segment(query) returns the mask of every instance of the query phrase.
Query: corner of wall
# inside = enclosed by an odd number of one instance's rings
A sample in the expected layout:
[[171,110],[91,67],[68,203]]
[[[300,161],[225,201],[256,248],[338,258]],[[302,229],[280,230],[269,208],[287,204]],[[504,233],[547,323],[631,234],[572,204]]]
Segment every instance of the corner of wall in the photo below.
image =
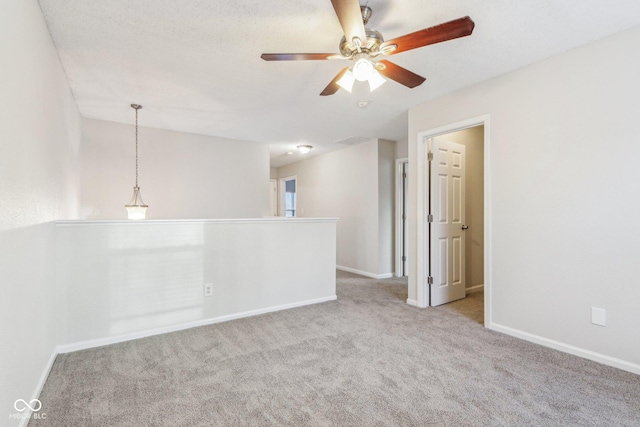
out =
[[395,215],[394,205],[395,185],[394,181],[395,173],[395,142],[380,139],[377,146],[378,156],[378,269],[377,274],[384,275],[392,274],[394,270],[394,255],[393,251],[394,245],[394,219]]

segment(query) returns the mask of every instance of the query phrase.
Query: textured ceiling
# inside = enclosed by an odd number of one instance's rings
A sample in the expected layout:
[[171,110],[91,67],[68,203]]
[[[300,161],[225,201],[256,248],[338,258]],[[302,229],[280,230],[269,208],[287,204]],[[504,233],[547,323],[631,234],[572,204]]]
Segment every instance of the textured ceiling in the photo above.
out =
[[[640,24],[640,0],[466,0],[369,0],[373,15],[368,25],[389,39],[467,15],[477,23],[471,36],[391,56],[390,60],[427,78],[424,84],[412,90],[391,81],[370,94],[366,83],[355,87],[352,94],[340,89],[334,96],[320,97],[319,93],[348,61],[305,61],[267,62],[260,59],[261,53],[289,52],[320,53],[337,52],[342,31],[329,0],[227,1],[195,0],[39,0],[40,4],[82,116],[132,124],[134,115],[129,103],[141,103],[140,125],[266,143],[271,145],[272,167],[300,159],[283,154],[299,144],[314,145],[312,155],[347,146],[336,142],[358,138],[406,139],[408,108],[600,38]],[[360,100],[369,101],[366,108],[357,107]]]

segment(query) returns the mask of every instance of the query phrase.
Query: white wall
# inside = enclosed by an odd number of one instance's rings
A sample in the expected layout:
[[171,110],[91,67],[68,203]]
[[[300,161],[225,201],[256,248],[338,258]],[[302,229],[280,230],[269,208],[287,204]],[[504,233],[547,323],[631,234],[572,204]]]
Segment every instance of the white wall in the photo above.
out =
[[408,139],[405,138],[396,142],[396,146],[395,157],[397,159],[403,158],[407,158],[408,156]]
[[279,178],[297,175],[297,206],[299,217],[339,217],[337,225],[337,265],[376,277],[391,271],[381,271],[378,251],[379,239],[379,231],[378,149],[379,141],[375,139],[360,144],[314,157],[279,168],[278,173]]
[[394,247],[395,191],[395,152],[396,146],[395,142],[383,140],[379,140],[378,147],[378,269],[379,275],[390,276],[394,273]]
[[[490,327],[635,371],[640,373],[639,309],[640,304],[640,257],[639,194],[640,170],[638,163],[640,156],[638,108],[640,56],[629,53],[640,51],[640,28],[635,28],[411,109],[409,115],[409,161],[417,162],[417,133],[489,113],[490,117],[490,146],[491,278],[492,317]],[[409,254],[415,256],[417,215],[416,195],[417,175],[410,172],[412,249]],[[607,327],[595,326],[590,323],[590,307],[607,309]],[[410,297],[416,294],[415,269],[417,259],[413,259]]]
[[469,227],[465,232],[465,266],[466,287],[470,288],[484,283],[484,168],[484,125],[470,128],[451,133],[435,138],[460,144],[465,146],[466,165],[465,224]]
[[[218,218],[255,218],[269,215],[269,145],[158,129],[139,127],[139,183],[144,202],[149,205],[147,219]],[[82,170],[81,174],[82,192],[82,217],[88,219],[126,219],[125,204],[129,202],[135,181],[135,126],[91,119],[83,119]],[[139,122],[144,122],[144,107],[139,114]],[[130,109],[134,120],[134,110],[126,105],[122,107]]]
[[[58,274],[56,278],[59,310],[62,314],[58,339],[62,351],[69,351],[196,325],[302,305],[335,299],[335,219],[269,219],[186,221],[149,221],[134,223],[126,221],[88,222],[82,221],[57,224]],[[204,298],[203,291],[204,283],[213,284],[213,296]]]
[[30,400],[41,385],[55,347],[54,287],[51,279],[55,275],[54,235],[53,225],[44,223],[52,220],[77,217],[78,195],[78,155],[80,140],[80,118],[57,54],[36,1],[3,1],[0,16],[0,55],[2,59],[0,89],[0,299],[0,401],[2,425],[17,425],[19,420],[8,418],[17,399]]

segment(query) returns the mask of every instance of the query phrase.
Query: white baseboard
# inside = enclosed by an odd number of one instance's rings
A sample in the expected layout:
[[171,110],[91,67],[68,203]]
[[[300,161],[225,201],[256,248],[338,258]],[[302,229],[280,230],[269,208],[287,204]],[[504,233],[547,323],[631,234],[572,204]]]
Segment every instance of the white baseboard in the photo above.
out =
[[379,274],[372,273],[347,267],[336,265],[336,269],[343,271],[352,273],[375,279],[384,279],[393,277],[393,273],[389,273]]
[[338,296],[334,295],[333,296],[325,297],[276,306],[247,311],[218,317],[205,319],[174,325],[156,328],[148,330],[109,337],[95,339],[74,343],[61,345],[57,346],[57,353],[65,353],[103,346],[132,340],[202,326],[224,322],[231,320],[248,317],[309,305],[335,300]]
[[419,307],[417,300],[411,299],[407,299],[407,304],[412,306]]
[[490,329],[499,332],[518,338],[570,354],[633,373],[640,375],[640,365],[588,350],[532,334],[495,323],[491,323]]
[[471,286],[473,287],[466,288],[466,293],[473,292],[481,290],[484,290],[484,284],[478,284],[480,285]]

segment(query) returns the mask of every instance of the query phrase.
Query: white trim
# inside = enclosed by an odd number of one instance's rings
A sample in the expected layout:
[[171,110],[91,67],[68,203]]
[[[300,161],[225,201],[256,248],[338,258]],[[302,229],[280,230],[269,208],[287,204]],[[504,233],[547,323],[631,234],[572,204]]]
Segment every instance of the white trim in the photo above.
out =
[[174,325],[156,328],[148,330],[109,337],[94,339],[70,344],[66,344],[57,346],[57,353],[66,353],[118,343],[156,335],[188,329],[201,326],[209,325],[252,316],[309,305],[336,300],[336,295],[325,297],[276,306],[253,310],[222,316]]
[[426,283],[427,269],[426,263],[427,249],[426,242],[428,238],[424,223],[426,219],[426,202],[425,192],[427,188],[426,145],[429,138],[481,125],[484,125],[484,283],[485,287],[484,304],[484,325],[491,325],[492,313],[492,296],[491,291],[492,277],[491,244],[492,240],[491,219],[491,206],[492,200],[491,187],[490,128],[490,113],[479,116],[418,133],[417,138],[417,161],[414,167],[417,174],[417,210],[416,214],[417,232],[416,271],[417,269],[416,286],[418,307],[424,307],[428,306],[428,287]]
[[[278,182],[277,178],[270,178],[269,183],[269,189],[268,191],[270,195],[270,203],[271,201],[271,184],[273,183],[275,187],[276,198],[275,207],[275,215],[271,215],[268,217],[277,217],[279,213],[279,205],[278,201],[279,199]],[[271,207],[271,202],[270,204],[270,209]]]
[[419,307],[417,301],[413,299],[407,299],[406,303],[409,305],[417,307]]
[[465,289],[466,293],[473,292],[477,291],[475,290],[480,290],[480,289],[484,290],[484,284],[479,284]]
[[410,174],[416,174],[417,178],[416,206],[417,210],[415,219],[417,240],[416,249],[416,256],[414,258],[416,265],[416,298],[417,306],[423,308],[428,306],[428,285],[426,282],[428,271],[425,261],[428,254],[425,241],[428,237],[425,225],[428,204],[426,200],[425,193],[427,187],[428,171],[426,159],[427,151],[425,145],[425,138],[419,132],[416,148],[416,161],[410,170]]
[[395,237],[394,241],[395,259],[395,277],[402,277],[402,247],[401,243],[403,242],[402,223],[402,194],[403,192],[402,163],[408,163],[408,157],[405,157],[396,159],[395,164]]
[[339,270],[356,274],[375,279],[384,279],[393,277],[394,275],[393,273],[389,273],[377,274],[364,271],[342,266],[336,265],[336,269]]
[[[58,354],[57,348],[54,348],[51,355],[44,368],[36,387],[33,392],[31,400],[35,399],[39,399],[40,395],[52,368]],[[19,427],[26,427],[31,418],[31,411],[29,411],[29,417],[22,418],[19,423]],[[27,412],[23,412],[24,415]]]
[[492,215],[491,217],[492,201],[491,162],[490,153],[491,137],[490,139],[491,124],[490,115],[488,114],[483,116],[484,130],[484,200],[484,278],[484,325],[491,325],[493,316],[492,293],[492,245]]
[[167,224],[203,224],[210,223],[214,224],[223,223],[254,223],[277,222],[284,222],[291,221],[308,223],[327,222],[335,222],[339,218],[324,218],[274,217],[268,216],[261,218],[243,218],[221,219],[182,219],[160,220],[66,220],[54,221],[54,224],[59,227],[64,226],[93,225],[137,225],[146,224],[150,225]]
[[605,355],[589,350],[584,349],[536,335],[508,327],[500,324],[492,323],[490,329],[521,339],[550,348],[600,363],[605,365],[610,366],[640,375],[640,365],[616,358]]

